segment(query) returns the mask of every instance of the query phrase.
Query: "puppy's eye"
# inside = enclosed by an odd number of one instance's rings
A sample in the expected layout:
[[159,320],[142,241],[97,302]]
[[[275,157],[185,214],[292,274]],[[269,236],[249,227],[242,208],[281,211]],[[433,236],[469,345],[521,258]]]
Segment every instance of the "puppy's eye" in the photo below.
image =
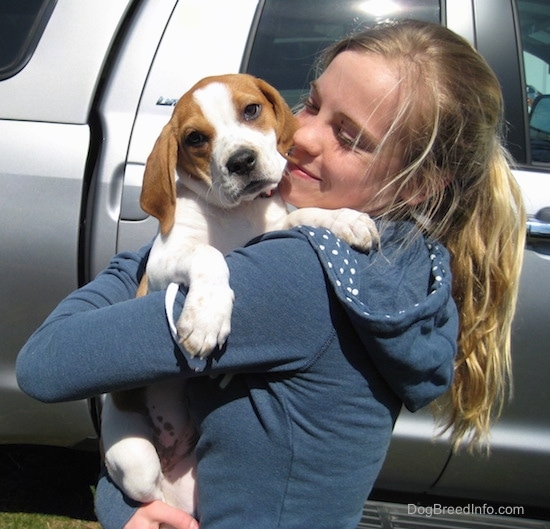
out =
[[243,114],[245,120],[250,121],[255,119],[259,116],[261,112],[261,108],[262,108],[260,104],[250,104],[245,107]]
[[193,147],[200,147],[205,144],[208,140],[207,136],[197,131],[193,131],[187,135],[184,140],[186,145]]

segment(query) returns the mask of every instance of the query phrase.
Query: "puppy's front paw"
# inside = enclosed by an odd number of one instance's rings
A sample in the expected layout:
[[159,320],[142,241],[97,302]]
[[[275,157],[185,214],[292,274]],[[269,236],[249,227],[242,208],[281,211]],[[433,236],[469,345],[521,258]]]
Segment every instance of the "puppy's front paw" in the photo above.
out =
[[334,234],[345,241],[350,245],[362,251],[367,251],[378,244],[379,240],[379,233],[373,220],[368,214],[347,208],[342,208],[334,211],[331,222],[326,225]]
[[203,284],[202,288],[190,288],[182,313],[177,323],[178,336],[182,344],[191,355],[202,358],[209,355],[216,346],[221,347],[225,342],[230,332],[231,326],[231,317],[234,298],[234,294],[229,286],[212,288],[206,288]]
[[337,236],[356,248],[363,251],[367,251],[379,243],[379,234],[374,222],[368,214],[349,208],[343,208],[332,210],[311,207],[298,209],[293,211],[287,215],[284,226],[285,229],[301,225],[317,227],[323,227],[331,231]]

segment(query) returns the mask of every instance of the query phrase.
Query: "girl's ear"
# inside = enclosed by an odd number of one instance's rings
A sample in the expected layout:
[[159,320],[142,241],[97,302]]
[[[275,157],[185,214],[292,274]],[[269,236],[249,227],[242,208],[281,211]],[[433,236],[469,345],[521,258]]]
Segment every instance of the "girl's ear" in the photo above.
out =
[[163,129],[147,161],[144,176],[140,200],[141,209],[159,219],[161,232],[164,236],[170,231],[174,223],[176,204],[176,195],[175,174],[178,152],[178,143],[169,122]]

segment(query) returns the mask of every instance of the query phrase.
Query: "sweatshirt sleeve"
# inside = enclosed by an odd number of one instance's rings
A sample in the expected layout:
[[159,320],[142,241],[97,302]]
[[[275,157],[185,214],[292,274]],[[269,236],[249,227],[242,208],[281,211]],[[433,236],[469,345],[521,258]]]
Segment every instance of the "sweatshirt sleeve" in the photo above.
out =
[[[114,258],[109,267],[94,280],[62,301],[21,350],[17,360],[18,383],[25,392],[41,401],[54,402],[87,398],[98,394],[137,387],[172,378],[198,376],[188,365],[171,334],[165,312],[165,292],[155,292],[140,298],[134,298],[146,255],[143,251],[138,254],[122,254]],[[236,294],[232,320],[232,332],[223,351],[213,351],[207,368],[199,374],[237,372],[266,372],[272,370],[290,371],[303,368],[323,346],[332,330],[327,308],[329,294],[320,263],[304,237],[296,232],[286,232],[235,251],[228,256],[231,286]],[[179,312],[184,302],[184,292],[180,290],[176,302]],[[319,321],[317,334],[310,331],[310,321]]]

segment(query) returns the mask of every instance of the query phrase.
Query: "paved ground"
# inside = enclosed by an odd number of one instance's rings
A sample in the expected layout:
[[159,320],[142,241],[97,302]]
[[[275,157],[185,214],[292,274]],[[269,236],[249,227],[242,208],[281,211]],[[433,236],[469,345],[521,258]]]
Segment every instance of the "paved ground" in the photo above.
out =
[[15,446],[0,446],[0,512],[17,512],[38,513],[58,515],[85,520],[95,520],[92,498],[92,489],[95,485],[98,472],[98,458],[96,453],[71,450],[51,447]]

